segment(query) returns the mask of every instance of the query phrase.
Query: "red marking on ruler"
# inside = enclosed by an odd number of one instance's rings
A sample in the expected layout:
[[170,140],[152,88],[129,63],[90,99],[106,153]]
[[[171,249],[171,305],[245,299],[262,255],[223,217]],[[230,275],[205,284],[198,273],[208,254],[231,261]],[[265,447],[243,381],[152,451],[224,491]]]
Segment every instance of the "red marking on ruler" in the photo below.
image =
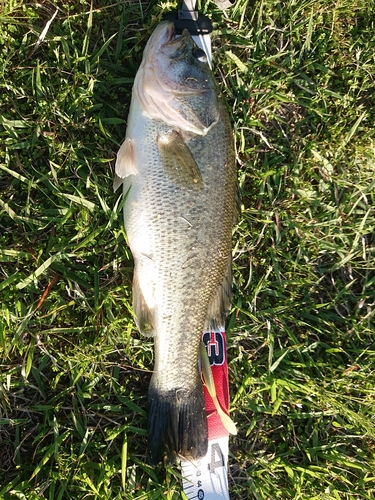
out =
[[[208,340],[208,334],[203,332],[202,339],[207,348],[208,355],[210,359],[213,376],[218,400],[221,407],[227,414],[229,410],[229,393],[228,370],[226,351],[226,335],[224,331],[219,332],[211,332]],[[211,440],[223,437],[227,437],[229,433],[223,425],[210,395],[205,385],[204,387],[204,393],[207,416],[208,416],[208,439]],[[223,351],[220,354],[220,347]]]

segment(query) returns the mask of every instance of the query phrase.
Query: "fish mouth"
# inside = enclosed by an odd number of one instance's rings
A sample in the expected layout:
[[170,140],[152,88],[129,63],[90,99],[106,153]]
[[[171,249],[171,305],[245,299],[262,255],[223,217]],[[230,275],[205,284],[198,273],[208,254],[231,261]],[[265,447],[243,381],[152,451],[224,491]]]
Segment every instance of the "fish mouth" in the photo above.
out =
[[193,40],[188,30],[184,29],[181,35],[176,33],[174,23],[169,21],[163,21],[157,26],[149,40],[144,53],[145,54],[144,59],[151,62],[154,56],[163,55],[169,57],[167,58],[176,59],[185,55],[194,44]]
[[173,23],[169,23],[167,27],[166,36],[166,44],[175,40],[177,35],[176,32],[175,28]]
[[164,42],[162,43],[161,48],[164,51],[163,49],[167,50],[171,58],[175,57],[172,52],[174,48],[175,53],[181,55],[181,51],[184,51],[185,47],[192,43],[192,39],[190,34],[188,30],[186,29],[183,30],[182,34],[177,34],[173,23],[168,23],[165,34]]
[[162,36],[162,41],[161,45],[162,47],[165,45],[175,41],[177,34],[176,36],[176,31],[173,23],[171,22],[165,22],[160,24],[160,26],[164,25],[164,30],[165,30]]

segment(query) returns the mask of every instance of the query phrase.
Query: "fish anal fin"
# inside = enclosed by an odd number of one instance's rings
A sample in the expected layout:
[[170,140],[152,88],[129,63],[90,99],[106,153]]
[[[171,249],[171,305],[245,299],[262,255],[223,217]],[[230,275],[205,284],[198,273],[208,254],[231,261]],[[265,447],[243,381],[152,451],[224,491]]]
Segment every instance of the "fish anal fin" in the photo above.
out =
[[138,173],[136,164],[135,151],[135,140],[130,137],[127,137],[121,146],[118,152],[115,167],[115,173],[121,180],[130,175],[134,175]]
[[133,281],[133,309],[135,314],[135,318],[136,324],[139,330],[143,335],[148,336],[154,336],[154,322],[152,313],[145,300],[139,284],[139,281],[135,270]]
[[232,298],[232,259],[230,255],[223,281],[218,288],[209,305],[207,312],[206,320],[204,328],[205,331],[214,330],[218,328],[224,327],[226,316],[230,309]]
[[199,188],[203,186],[203,181],[200,170],[192,154],[179,133],[175,131],[171,131],[171,132],[159,135],[157,139],[157,142],[162,164],[168,176],[173,183],[180,187],[187,188]]

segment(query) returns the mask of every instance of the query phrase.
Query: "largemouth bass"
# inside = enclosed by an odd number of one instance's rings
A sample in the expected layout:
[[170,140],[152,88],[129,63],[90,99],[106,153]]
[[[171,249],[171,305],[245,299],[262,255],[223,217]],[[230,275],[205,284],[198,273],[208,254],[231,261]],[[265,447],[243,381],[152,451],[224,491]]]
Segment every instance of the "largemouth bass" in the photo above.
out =
[[172,23],[162,22],[156,27],[145,48],[142,62],[135,78],[125,140],[117,155],[115,189],[122,182],[125,196],[124,219],[128,240],[135,262],[133,285],[133,307],[138,328],[143,334],[154,336],[155,363],[148,394],[148,436],[149,459],[152,464],[172,464],[179,458],[196,459],[205,455],[207,448],[207,423],[201,379],[198,366],[201,331],[223,324],[231,299],[231,234],[235,214],[236,172],[232,133],[227,112],[219,98],[216,86],[204,52],[194,43],[188,31],[177,37]]

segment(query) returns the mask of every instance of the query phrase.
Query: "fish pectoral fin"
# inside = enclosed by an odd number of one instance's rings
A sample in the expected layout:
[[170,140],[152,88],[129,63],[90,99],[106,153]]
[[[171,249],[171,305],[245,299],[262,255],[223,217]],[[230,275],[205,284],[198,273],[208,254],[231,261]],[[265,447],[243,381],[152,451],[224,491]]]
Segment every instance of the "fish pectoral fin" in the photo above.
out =
[[203,187],[203,181],[200,170],[192,154],[179,133],[173,130],[172,132],[158,136],[157,141],[159,151],[163,167],[171,181],[178,186],[184,188],[199,187]]
[[228,260],[227,269],[222,282],[218,288],[209,305],[207,312],[206,320],[204,328],[205,331],[214,330],[221,327],[224,327],[226,316],[230,309],[233,291],[232,290],[232,258],[230,254]]
[[152,313],[145,300],[140,287],[139,282],[136,271],[134,272],[133,287],[133,309],[135,314],[135,318],[136,324],[141,334],[148,336],[153,336],[155,332],[154,329],[154,321]]
[[115,167],[115,173],[121,180],[130,175],[134,175],[138,173],[136,165],[135,150],[135,140],[130,137],[127,137],[121,146],[118,152]]
[[123,179],[121,178],[116,174],[115,175],[113,183],[113,192],[116,192],[117,190],[123,182]]

